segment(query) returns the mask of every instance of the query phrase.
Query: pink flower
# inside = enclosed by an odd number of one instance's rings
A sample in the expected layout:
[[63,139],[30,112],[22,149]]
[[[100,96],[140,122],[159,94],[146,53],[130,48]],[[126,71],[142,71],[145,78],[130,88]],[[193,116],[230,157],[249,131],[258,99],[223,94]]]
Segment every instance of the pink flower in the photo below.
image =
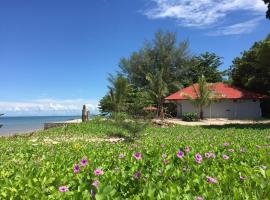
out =
[[207,152],[206,154],[205,152],[205,157],[208,158],[212,157],[211,156],[211,154]]
[[165,159],[164,158],[163,162],[166,166],[169,162],[169,160]]
[[202,196],[201,198],[200,196],[195,199],[197,200],[204,200]]
[[229,146],[229,144],[230,143],[226,142],[224,144],[225,148],[227,146]]
[[211,183],[215,183],[219,182],[215,179],[211,177],[208,176],[206,177],[208,182]]
[[66,186],[60,186],[59,189],[60,192],[65,192],[69,191],[68,187]]
[[75,164],[73,169],[74,173],[79,173],[80,171],[80,166],[77,164]]
[[121,159],[125,157],[125,154],[121,153],[120,155],[119,153],[119,158],[121,158]]
[[99,187],[100,183],[98,180],[94,180],[96,181],[93,181],[92,185],[97,188]]
[[184,152],[180,151],[177,152],[177,157],[179,158],[183,158],[184,156]]
[[229,156],[225,155],[223,155],[223,159],[226,160],[230,159],[229,158]]
[[245,177],[244,176],[240,176],[240,180],[243,181],[245,180]]
[[196,163],[200,164],[203,158],[202,158],[201,154],[197,153],[196,155],[195,153],[195,159]]
[[227,150],[230,152],[234,152],[236,150],[232,149]]
[[140,178],[141,176],[141,171],[140,173],[139,171],[135,173],[134,176],[136,178]]
[[210,157],[215,158],[216,157],[214,153],[210,153]]
[[96,169],[94,172],[96,176],[102,175],[104,172],[100,169]]
[[80,163],[82,166],[86,166],[88,162],[87,158],[84,158],[80,160]]
[[142,157],[141,153],[137,152],[134,154],[134,157],[138,160],[140,160]]
[[164,148],[166,146],[164,144],[160,144],[160,147]]
[[190,151],[190,147],[186,146],[185,148],[185,152],[189,152]]

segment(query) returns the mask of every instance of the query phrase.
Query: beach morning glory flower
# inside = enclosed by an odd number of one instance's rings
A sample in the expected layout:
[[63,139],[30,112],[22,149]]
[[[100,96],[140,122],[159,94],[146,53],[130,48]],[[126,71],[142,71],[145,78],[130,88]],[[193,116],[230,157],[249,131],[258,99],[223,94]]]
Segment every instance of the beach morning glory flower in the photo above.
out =
[[125,156],[125,154],[121,153],[120,155],[119,153],[119,158],[124,158]]
[[166,146],[164,144],[160,144],[160,147],[164,148]]
[[228,151],[232,152],[236,151],[234,149],[229,149]]
[[95,175],[98,176],[103,174],[104,173],[103,170],[99,169],[96,169],[94,172]]
[[197,200],[204,200],[202,196],[201,198],[200,196],[195,199]]
[[196,155],[195,153],[195,160],[197,163],[201,163],[202,159],[202,158],[201,154],[197,153]]
[[67,186],[60,186],[59,189],[60,192],[67,192],[69,190]]
[[135,173],[134,176],[136,178],[140,178],[141,176],[141,171],[140,173],[139,171]]
[[74,173],[79,173],[80,171],[80,166],[77,164],[75,164],[73,169]]
[[224,144],[225,148],[227,146],[229,146],[229,144],[230,143],[226,142]]
[[82,166],[86,166],[88,162],[87,158],[84,158],[80,160],[80,163]]
[[177,157],[179,158],[183,158],[184,156],[184,152],[180,151],[177,152]]
[[229,158],[229,156],[225,155],[223,155],[223,159],[226,160],[230,159]]
[[185,148],[185,152],[189,152],[190,151],[190,147],[186,146]]
[[208,158],[212,157],[211,156],[211,154],[207,152],[206,154],[205,152],[205,157]]
[[164,162],[163,163],[167,165],[169,162],[170,161],[166,159],[162,161]]
[[245,177],[244,176],[240,176],[240,180],[243,181],[245,180]]
[[96,187],[97,189],[99,187],[100,183],[98,180],[94,180],[96,181],[93,181],[92,186]]
[[138,160],[140,160],[142,156],[141,153],[137,152],[134,154],[134,157]]
[[208,182],[211,183],[215,183],[219,182],[215,179],[211,177],[208,176],[206,177]]

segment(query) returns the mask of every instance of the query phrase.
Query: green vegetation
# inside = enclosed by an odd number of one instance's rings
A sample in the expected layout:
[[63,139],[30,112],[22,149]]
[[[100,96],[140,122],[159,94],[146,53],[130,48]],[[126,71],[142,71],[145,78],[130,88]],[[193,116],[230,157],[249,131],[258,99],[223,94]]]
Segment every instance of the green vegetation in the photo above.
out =
[[[157,107],[157,115],[162,118],[164,117],[164,112],[173,113],[175,107],[168,104],[164,110],[164,98],[170,94],[177,91],[181,88],[187,86],[191,83],[198,81],[198,77],[205,75],[208,82],[215,82],[222,81],[222,75],[224,74],[217,69],[222,64],[221,60],[222,58],[213,53],[206,52],[199,55],[192,55],[189,50],[189,44],[187,40],[178,42],[175,33],[158,31],[153,41],[147,41],[139,51],[132,53],[130,57],[121,59],[119,65],[120,69],[113,79],[116,80],[125,78],[126,81],[132,89],[121,93],[125,97],[121,103],[121,111],[126,110],[124,111],[131,115],[144,115],[148,113],[142,112],[143,107],[152,106]],[[105,114],[116,111],[112,105],[115,105],[115,101],[113,101],[111,89],[109,91],[102,99],[100,103],[100,111]],[[111,82],[110,88],[117,88],[117,82]],[[139,101],[134,100],[134,97],[140,97]]]
[[190,96],[186,94],[182,94],[185,95],[187,97],[190,102],[198,108],[198,112],[200,117],[201,120],[202,118],[203,120],[204,116],[203,108],[208,107],[209,107],[212,102],[217,100],[218,96],[211,88],[211,84],[209,84],[206,82],[206,78],[203,76],[201,76],[198,81],[198,83],[195,87],[194,83],[192,86],[195,94],[195,98]]
[[[267,39],[257,42],[255,42],[252,47],[248,50],[243,52],[242,56],[234,59],[233,64],[230,69],[229,73],[232,84],[241,88],[244,88],[248,90],[258,92],[270,96],[270,38],[270,34],[265,38]],[[270,117],[270,99],[264,100],[261,104],[262,112],[262,116],[266,117]]]
[[270,33],[266,39],[258,42],[255,42],[253,46],[248,50],[243,52],[242,56],[234,59],[230,74],[232,80],[232,84],[245,89],[252,91],[258,92],[264,94],[270,94],[270,37]]
[[149,126],[141,132],[140,138],[131,143],[124,141],[114,142],[102,141],[107,137],[118,133],[123,136],[130,136],[129,128],[119,126],[115,121],[97,118],[89,122],[40,132],[23,136],[0,138],[0,186],[0,199],[196,199],[200,197],[207,199],[268,199],[270,195],[270,140],[269,125],[239,125],[208,127],[196,127],[174,126],[166,128]]
[[182,118],[183,121],[188,121],[189,122],[194,121],[198,121],[199,118],[197,113],[189,112],[187,113],[183,113]]

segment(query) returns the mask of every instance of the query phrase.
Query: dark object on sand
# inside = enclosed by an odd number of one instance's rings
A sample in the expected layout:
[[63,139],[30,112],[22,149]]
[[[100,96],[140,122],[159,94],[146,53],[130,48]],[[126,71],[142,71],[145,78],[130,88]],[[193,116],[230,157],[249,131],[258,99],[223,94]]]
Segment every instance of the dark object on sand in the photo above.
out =
[[85,122],[89,120],[89,111],[86,107],[86,105],[83,105],[82,114],[82,122]]

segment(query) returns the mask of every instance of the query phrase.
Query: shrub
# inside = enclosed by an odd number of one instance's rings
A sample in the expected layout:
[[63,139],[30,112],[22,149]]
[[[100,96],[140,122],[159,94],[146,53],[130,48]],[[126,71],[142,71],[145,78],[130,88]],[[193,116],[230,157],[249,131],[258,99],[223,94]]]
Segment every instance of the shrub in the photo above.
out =
[[198,114],[196,113],[191,112],[187,113],[184,113],[182,117],[182,120],[185,121],[191,122],[192,121],[198,121]]

